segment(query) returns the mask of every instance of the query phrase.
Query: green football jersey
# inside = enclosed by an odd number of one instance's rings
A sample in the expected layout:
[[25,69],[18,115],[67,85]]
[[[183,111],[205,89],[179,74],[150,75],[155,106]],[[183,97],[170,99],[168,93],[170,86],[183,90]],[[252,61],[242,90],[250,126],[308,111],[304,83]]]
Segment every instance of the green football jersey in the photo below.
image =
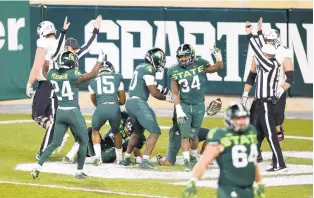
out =
[[79,90],[78,85],[76,82],[81,75],[82,75],[77,69],[65,70],[65,71],[61,73],[57,70],[56,69],[52,69],[47,73],[47,78],[51,83],[56,94],[58,99],[58,105],[61,107],[79,107],[78,98],[78,94]]
[[105,102],[114,102],[118,103],[118,91],[123,90],[124,90],[123,79],[122,75],[119,73],[114,73],[105,71],[97,75],[98,76],[89,81],[89,84],[88,88],[90,92],[91,93],[96,95],[97,106],[98,105]]
[[179,85],[180,95],[180,99],[182,103],[190,105],[204,103],[205,89],[205,87],[207,79],[206,74],[204,71],[204,67],[208,65],[210,63],[200,57],[199,57],[195,59],[194,63],[186,68],[182,67],[178,64],[177,64],[172,67],[168,69],[168,76],[177,81]]
[[251,125],[243,132],[236,132],[226,129],[212,129],[208,134],[207,140],[209,144],[220,144],[224,146],[224,150],[219,155],[216,159],[218,164],[220,168],[220,177],[219,175],[218,185],[227,186],[245,186],[252,185],[255,180],[255,164],[258,153],[257,146],[257,140],[255,128]]
[[132,79],[130,83],[129,90],[129,96],[131,97],[135,96],[140,98],[144,100],[148,100],[149,95],[149,91],[147,87],[146,83],[144,79],[144,76],[152,76],[154,79],[156,74],[156,69],[152,66],[151,65],[146,63],[142,63],[135,68]]

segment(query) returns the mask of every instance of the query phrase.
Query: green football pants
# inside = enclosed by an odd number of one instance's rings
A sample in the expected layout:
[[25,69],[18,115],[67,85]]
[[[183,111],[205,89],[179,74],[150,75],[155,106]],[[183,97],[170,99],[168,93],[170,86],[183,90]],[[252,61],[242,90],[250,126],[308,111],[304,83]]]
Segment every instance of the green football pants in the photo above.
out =
[[56,112],[56,117],[54,134],[52,143],[45,149],[40,159],[39,164],[43,165],[44,162],[48,160],[52,153],[57,147],[61,145],[64,136],[69,126],[70,126],[73,131],[74,134],[77,138],[77,140],[80,146],[78,151],[77,164],[77,168],[78,170],[82,170],[83,168],[86,156],[87,147],[88,143],[88,134],[85,121],[79,109],[80,108],[77,108],[69,110],[63,110],[58,108]]

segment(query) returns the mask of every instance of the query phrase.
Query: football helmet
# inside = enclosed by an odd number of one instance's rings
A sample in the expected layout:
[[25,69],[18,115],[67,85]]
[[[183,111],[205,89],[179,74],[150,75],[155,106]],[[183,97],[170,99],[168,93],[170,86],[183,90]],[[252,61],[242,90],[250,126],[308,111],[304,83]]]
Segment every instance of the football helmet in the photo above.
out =
[[104,72],[102,71],[106,71],[115,73],[115,69],[113,65],[108,61],[103,61],[102,65],[99,71],[99,73]]
[[152,65],[158,72],[162,72],[164,68],[166,61],[165,54],[163,50],[159,48],[153,48],[149,50],[148,50],[144,58],[145,62],[146,62]]
[[[224,115],[224,120],[225,126],[229,129],[237,132],[240,131],[244,130],[248,127],[249,123],[249,113],[248,111],[242,103],[231,103],[227,108]],[[244,118],[244,125],[243,123],[241,124],[236,123],[235,118]]]
[[181,66],[185,68],[190,65],[190,64],[194,62],[195,58],[195,51],[193,47],[189,44],[181,44],[177,50],[177,55],[176,53],[177,60],[180,65]]
[[279,45],[280,47],[280,41],[281,43],[280,36],[280,35],[278,31],[274,29],[269,29],[271,30],[266,31],[263,33],[265,40],[266,43],[269,43],[275,46],[276,49]]
[[78,59],[77,55],[69,51],[63,51],[59,56],[56,61],[59,68],[60,69],[73,69],[77,67],[78,67]]
[[49,34],[56,34],[57,30],[55,28],[54,24],[52,22],[48,21],[44,21],[40,23],[37,28],[37,36],[41,38],[41,37],[45,37]]

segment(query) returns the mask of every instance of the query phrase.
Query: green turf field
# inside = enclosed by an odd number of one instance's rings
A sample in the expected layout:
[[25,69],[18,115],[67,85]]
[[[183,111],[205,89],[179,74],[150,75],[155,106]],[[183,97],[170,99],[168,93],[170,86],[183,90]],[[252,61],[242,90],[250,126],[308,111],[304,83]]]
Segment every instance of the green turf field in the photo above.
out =
[[[32,180],[29,172],[13,170],[17,165],[24,163],[36,163],[35,155],[39,147],[45,131],[35,123],[27,123],[0,124],[0,133],[1,137],[0,142],[0,197],[86,197],[90,196],[95,197],[138,197],[129,195],[123,193],[129,193],[153,196],[180,197],[185,186],[176,186],[168,184],[169,182],[184,181],[187,180],[135,179],[112,179],[94,178],[83,180],[76,180],[70,175],[63,175],[48,173],[41,173],[40,180]],[[313,191],[312,185],[295,185],[293,186],[267,187],[266,192],[267,197],[274,198],[296,198],[300,197],[305,198],[312,197]],[[285,127],[286,135],[295,136],[312,137],[313,120],[286,120]],[[313,151],[313,140],[286,139],[283,144],[283,150],[288,151]],[[165,154],[168,141],[168,130],[162,130],[162,134],[153,153],[152,157],[158,154]],[[223,126],[222,118],[206,118],[203,123],[203,127],[218,127]],[[26,115],[8,115],[0,114],[0,121],[11,120],[30,120],[30,116]],[[211,188],[200,187],[198,190],[198,197],[215,197],[215,189]],[[73,144],[73,138],[71,138],[62,152],[52,156],[50,161],[60,161]],[[286,159],[288,164],[299,164],[312,165],[313,159],[302,159],[290,157]],[[162,126],[171,126],[171,119],[168,117],[158,117],[158,123]],[[177,171],[181,169],[180,164],[172,168],[162,168],[161,171]],[[268,145],[264,143],[262,151],[267,151]],[[103,133],[107,131],[107,125],[102,131]],[[91,119],[91,116],[86,116],[87,121]],[[113,194],[111,193],[121,193],[123,194]],[[95,192],[90,191],[95,190]]]

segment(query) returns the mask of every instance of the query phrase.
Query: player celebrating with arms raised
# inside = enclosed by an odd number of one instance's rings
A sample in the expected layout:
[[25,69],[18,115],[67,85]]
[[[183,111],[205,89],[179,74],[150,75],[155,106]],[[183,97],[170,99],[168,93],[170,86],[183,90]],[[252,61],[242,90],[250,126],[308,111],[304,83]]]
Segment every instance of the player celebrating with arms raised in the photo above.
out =
[[[232,197],[247,198],[257,197],[264,197],[264,185],[262,185],[261,180],[262,180],[258,164],[256,160],[258,154],[257,147],[257,140],[255,128],[249,124],[249,113],[242,103],[233,103],[225,110],[224,121],[227,128],[214,129],[210,130],[207,139],[208,143],[201,159],[195,166],[192,172],[192,177],[183,194],[183,198],[196,197],[196,182],[199,180],[210,163],[211,163],[215,158],[220,168],[220,173],[218,181],[217,198],[230,198]],[[252,187],[255,180],[258,185],[254,192]]]
[[81,113],[78,100],[79,84],[86,82],[95,77],[96,77],[103,62],[104,56],[103,51],[99,54],[98,60],[91,72],[82,75],[78,70],[78,59],[76,55],[68,51],[64,51],[57,59],[58,69],[51,69],[48,74],[45,71],[44,74],[53,86],[55,92],[56,92],[59,103],[56,113],[56,120],[55,131],[52,142],[44,151],[38,163],[31,173],[33,179],[38,179],[41,168],[44,163],[50,156],[55,149],[60,145],[67,130],[70,126],[80,145],[78,152],[77,165],[77,171],[74,178],[81,179],[88,177],[83,171],[83,168],[85,160],[88,143],[88,135],[85,121]]
[[[188,44],[182,44],[177,51],[177,56],[178,64],[168,69],[168,75],[172,77],[171,86],[171,90],[176,112],[178,125],[181,135],[182,140],[181,144],[182,152],[184,159],[184,167],[186,171],[191,171],[190,156],[190,148],[192,149],[191,158],[192,163],[195,164],[197,160],[198,136],[198,132],[202,122],[205,112],[204,97],[205,93],[206,73],[213,73],[218,71],[223,68],[223,64],[220,49],[214,47],[213,53],[217,61],[215,65],[210,65],[209,62],[200,57],[196,58],[194,48]],[[191,140],[191,146],[190,143],[190,138]]]

